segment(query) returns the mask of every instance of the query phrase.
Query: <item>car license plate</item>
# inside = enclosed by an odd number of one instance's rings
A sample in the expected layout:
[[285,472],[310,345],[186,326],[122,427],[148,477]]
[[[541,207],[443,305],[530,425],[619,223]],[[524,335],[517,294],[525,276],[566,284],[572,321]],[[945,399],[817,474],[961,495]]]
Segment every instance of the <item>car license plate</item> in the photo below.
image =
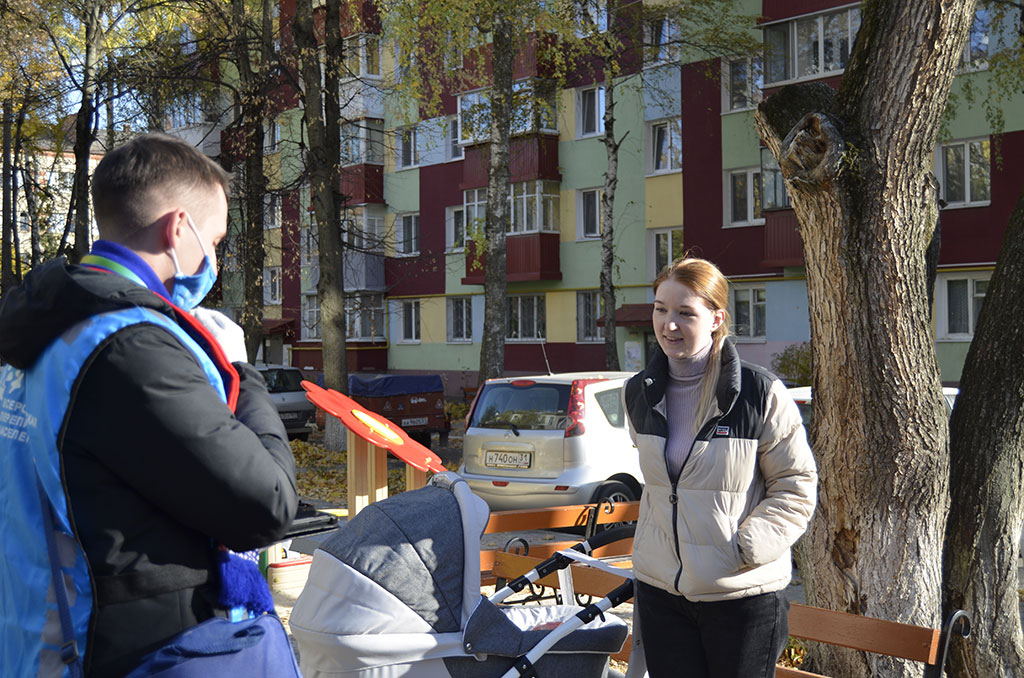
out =
[[280,418],[284,421],[298,420],[301,415],[297,412],[280,412]]
[[401,419],[400,425],[403,427],[412,426],[420,426],[425,425],[429,422],[427,417],[416,417],[414,418],[405,418]]
[[489,467],[498,468],[513,468],[526,469],[530,468],[532,454],[528,452],[517,452],[487,451],[485,457],[485,465]]

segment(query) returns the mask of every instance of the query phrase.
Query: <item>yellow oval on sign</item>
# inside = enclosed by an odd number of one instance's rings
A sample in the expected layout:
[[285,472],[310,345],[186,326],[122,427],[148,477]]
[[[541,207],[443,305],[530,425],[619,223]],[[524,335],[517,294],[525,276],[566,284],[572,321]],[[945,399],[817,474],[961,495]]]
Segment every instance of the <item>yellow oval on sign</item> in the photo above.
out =
[[402,444],[402,438],[393,431],[387,423],[378,420],[359,410],[353,410],[352,413],[357,419],[365,425],[373,432],[379,434],[390,442],[396,444]]

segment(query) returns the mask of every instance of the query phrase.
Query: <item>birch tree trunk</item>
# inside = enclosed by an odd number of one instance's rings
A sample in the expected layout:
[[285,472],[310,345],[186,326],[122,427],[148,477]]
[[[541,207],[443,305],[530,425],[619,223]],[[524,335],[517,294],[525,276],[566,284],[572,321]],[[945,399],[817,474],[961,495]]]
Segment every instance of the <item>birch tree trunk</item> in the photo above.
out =
[[2,156],[2,187],[0,191],[2,195],[2,228],[0,228],[0,281],[0,295],[6,294],[15,284],[13,269],[12,242],[16,235],[14,231],[12,215],[13,207],[11,178],[13,173],[11,162],[11,150],[12,102],[7,99],[2,102],[2,127],[0,149]]
[[[605,368],[609,370],[620,370],[618,355],[615,318],[616,300],[614,281],[615,246],[614,241],[614,207],[618,178],[618,152],[622,140],[615,140],[615,92],[614,75],[611,69],[605,69],[605,90],[604,133],[602,140],[606,148],[607,166],[604,176],[604,186],[601,202],[600,228],[602,248],[600,279],[600,293],[603,307],[604,327]],[[614,23],[612,15],[609,19],[609,25]]]
[[1019,294],[1024,285],[1024,198],[1022,194],[1011,217],[1000,256],[986,292],[985,300],[963,370],[957,402],[950,423],[951,453],[951,507],[946,535],[944,600],[947,614],[956,609],[966,609],[973,619],[971,640],[954,645],[950,663],[952,677],[1009,678],[1024,675],[1024,651],[1020,624],[1017,563],[1024,510],[1024,408],[1024,363],[1018,357],[1024,354],[1024,305]]
[[70,259],[75,264],[89,251],[90,227],[89,168],[90,152],[94,138],[93,119],[95,115],[95,98],[98,66],[102,51],[104,38],[101,23],[102,8],[97,0],[84,3],[82,20],[85,32],[85,42],[79,89],[81,100],[75,123],[75,140],[74,144],[75,168],[73,187],[75,198],[74,232],[75,237]]
[[492,30],[493,42],[493,81],[491,107],[489,156],[489,178],[484,232],[485,244],[484,320],[479,377],[480,381],[503,375],[506,329],[507,294],[506,232],[509,218],[508,207],[509,185],[510,131],[513,100],[513,62],[519,46],[515,39],[514,18],[499,10],[495,14]]
[[[811,556],[803,584],[810,604],[930,627],[940,625],[942,545],[949,499],[947,426],[929,319],[926,254],[937,216],[936,182],[930,175],[934,147],[946,98],[974,12],[974,0],[869,0],[862,5],[862,24],[837,95],[825,84],[787,87],[760,104],[755,117],[761,138],[779,161],[803,238],[814,366],[815,424],[812,445],[819,463],[819,506],[803,546]],[[814,655],[830,676],[921,676],[921,667],[901,660],[824,646]]]

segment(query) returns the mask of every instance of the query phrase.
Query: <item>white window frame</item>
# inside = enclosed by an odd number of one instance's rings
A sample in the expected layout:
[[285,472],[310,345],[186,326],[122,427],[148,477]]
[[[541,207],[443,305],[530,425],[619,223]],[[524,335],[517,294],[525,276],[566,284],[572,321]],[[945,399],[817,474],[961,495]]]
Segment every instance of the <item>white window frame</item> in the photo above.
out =
[[[762,215],[768,211],[790,208],[790,201],[787,188],[780,167],[768,148],[761,148],[760,154],[761,160],[760,172],[761,180],[761,205]],[[781,201],[778,194],[781,189]]]
[[315,292],[302,295],[302,305],[301,314],[302,320],[300,332],[300,338],[303,340],[317,340],[321,339],[321,323],[320,306],[318,296]]
[[482,230],[484,224],[486,219],[487,203],[487,187],[472,189],[467,189],[463,191],[465,213],[464,211],[466,237],[468,240],[472,232]]
[[[601,202],[604,192],[604,188],[591,188],[577,190],[577,240],[591,240],[600,239],[603,222],[603,214]],[[592,224],[588,224],[587,213],[587,204],[592,199],[594,204],[594,220]],[[592,226],[592,232],[588,232],[588,226]]]
[[[508,295],[507,300],[506,331],[506,342],[519,343],[541,342],[546,341],[546,305],[545,294],[528,294]],[[517,325],[516,329],[511,328],[513,324]]]
[[401,300],[401,316],[402,320],[401,333],[401,343],[406,344],[419,344],[421,340],[421,327],[420,304],[420,300]]
[[[767,287],[763,284],[730,284],[730,314],[733,325],[730,329],[730,333],[740,342],[765,342],[767,333]],[[740,303],[745,304],[750,322],[745,331],[737,323],[739,315],[738,309]],[[763,324],[761,328],[756,327],[758,319],[757,312],[760,308],[761,315],[760,320]],[[741,301],[738,297],[742,295],[746,298]]]
[[[680,116],[651,122],[648,126],[648,171],[649,175],[667,174],[682,171],[681,144],[682,136]],[[658,167],[658,133],[663,127],[667,144],[667,152],[665,156],[668,162],[662,167]]]
[[[655,229],[648,230],[648,245],[649,279],[654,280],[666,266],[685,253],[684,237],[682,225],[669,228]],[[665,251],[663,257],[660,251],[662,242],[664,242]]]
[[[577,21],[576,36],[581,38],[594,33],[605,33],[608,29],[608,13],[607,0],[573,0],[577,14]],[[586,16],[586,22],[583,21]]]
[[264,305],[280,305],[282,302],[282,281],[281,276],[282,270],[280,266],[263,268],[263,297]]
[[992,45],[992,19],[991,8],[984,6],[984,0],[979,0],[968,36],[960,60],[960,72],[974,72],[988,69],[989,65],[990,49]]
[[649,20],[645,26],[645,35],[647,48],[646,61],[648,65],[677,62],[680,58],[681,48],[681,31],[678,22],[668,17],[660,17]]
[[[557,91],[550,82],[537,78],[529,78],[516,81],[513,85],[513,103],[511,135],[521,135],[545,132],[557,134]],[[546,95],[549,101],[542,102],[541,98]]]
[[421,232],[420,213],[402,213],[396,216],[395,236],[396,240],[395,247],[397,256],[402,257],[417,256],[420,252],[420,240]]
[[[936,282],[936,301],[937,339],[943,341],[971,341],[976,331],[977,317],[986,294],[992,271],[976,271],[972,272],[959,272],[939,273]],[[967,332],[955,331],[951,330],[950,315],[951,310],[950,297],[950,283],[966,283]],[[983,289],[979,289],[978,283],[984,283]]]
[[300,266],[318,265],[319,261],[318,252],[318,227],[314,224],[308,224],[300,226]]
[[604,341],[603,326],[598,325],[597,321],[603,317],[603,300],[600,290],[581,290],[576,293],[577,327],[577,343],[600,343]]
[[448,206],[445,211],[446,243],[446,250],[450,252],[456,252],[463,251],[467,234],[466,231],[466,208],[464,204]]
[[[825,69],[825,41],[823,37],[826,20],[846,13],[846,30],[845,45],[847,62],[860,22],[859,2],[847,6],[760,25],[764,33],[765,54],[764,59],[764,84],[772,87],[787,83],[820,78],[840,74],[845,70],[845,63],[836,68]],[[777,36],[779,44],[785,49],[781,59],[786,72],[780,77],[775,77],[773,55],[768,54],[770,36]],[[816,39],[810,43],[813,50],[800,51],[798,43],[800,28],[814,28]],[[803,74],[799,73],[801,55],[809,55],[816,64],[813,71]],[[839,47],[841,54],[843,42],[841,37]],[[842,56],[837,56],[836,61],[842,61]]]
[[[351,79],[362,78],[375,80],[381,78],[383,73],[381,40],[379,35],[367,33],[348,36],[343,39],[344,45],[344,59],[345,69],[341,79]],[[370,58],[374,51],[377,53],[375,62]],[[376,63],[376,70],[371,69],[372,63]],[[355,52],[355,57],[351,56],[353,48]]]
[[[418,167],[420,159],[417,146],[418,138],[418,128],[414,125],[396,129],[396,169],[408,169]],[[408,159],[405,157],[408,153]]]
[[274,153],[279,151],[281,136],[280,123],[275,119],[267,122],[264,131],[264,153]]
[[[765,222],[761,205],[762,180],[760,167],[756,166],[725,171],[723,185],[723,227],[727,228],[760,225]],[[745,212],[738,220],[734,208],[734,177],[745,176],[744,191]]]
[[[722,114],[753,110],[762,99],[763,81],[763,71],[761,57],[754,57],[741,59],[722,60]],[[736,102],[733,96],[736,83],[732,80],[735,68],[741,68],[744,75],[741,95],[743,101]]]
[[[472,343],[473,339],[472,316],[472,296],[456,296],[446,299],[447,333],[447,343]],[[462,335],[457,335],[455,331],[456,318],[460,318],[463,329]]]
[[264,230],[280,229],[282,225],[282,204],[281,195],[274,193],[269,193],[264,196],[264,213],[263,217],[264,223]]
[[[605,94],[605,89],[603,85],[597,85],[576,89],[577,133],[578,139],[600,136],[604,134]],[[589,97],[593,102],[592,109],[594,120],[587,121],[587,101]]]
[[458,123],[460,134],[460,144],[469,145],[487,141],[490,137],[489,112],[489,93],[487,89],[481,89],[460,94],[458,98]]
[[[545,232],[559,232],[560,187],[558,181],[530,180],[532,181],[509,183],[509,206],[508,235]],[[530,224],[531,217],[534,222]]]
[[[960,140],[941,145],[936,153],[935,164],[935,175],[939,178],[941,198],[947,203],[945,208],[983,207],[991,204],[991,144],[988,136],[979,138]],[[961,149],[961,164],[959,169],[962,174],[963,188],[963,198],[955,200],[950,199],[947,180],[948,174],[947,151],[958,147]],[[972,187],[972,177],[975,168],[971,157],[976,146],[983,154],[988,156],[985,160],[986,164],[983,170],[987,195],[976,196]]]
[[446,118],[445,143],[445,159],[449,162],[464,159],[464,150],[461,143],[460,122],[458,114]]
[[[346,325],[347,341],[360,342],[382,341],[386,339],[384,296],[378,293],[347,294],[345,302]],[[363,332],[364,324],[371,330],[368,334]]]

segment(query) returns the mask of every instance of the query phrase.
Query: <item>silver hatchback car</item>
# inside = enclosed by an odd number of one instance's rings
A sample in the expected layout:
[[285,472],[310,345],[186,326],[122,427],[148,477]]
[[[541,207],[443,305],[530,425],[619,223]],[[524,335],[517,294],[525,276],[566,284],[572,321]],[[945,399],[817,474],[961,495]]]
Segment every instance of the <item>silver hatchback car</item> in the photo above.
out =
[[313,430],[316,408],[307,398],[301,383],[305,377],[300,369],[283,365],[267,365],[261,364],[256,366],[263,377],[272,400],[284,425],[289,438],[307,440]]
[[484,382],[468,414],[460,472],[475,493],[484,499],[493,511],[591,503],[605,497],[624,502],[638,499],[643,488],[638,453],[629,436],[622,406],[621,390],[630,372],[582,372],[576,373],[493,379]]

